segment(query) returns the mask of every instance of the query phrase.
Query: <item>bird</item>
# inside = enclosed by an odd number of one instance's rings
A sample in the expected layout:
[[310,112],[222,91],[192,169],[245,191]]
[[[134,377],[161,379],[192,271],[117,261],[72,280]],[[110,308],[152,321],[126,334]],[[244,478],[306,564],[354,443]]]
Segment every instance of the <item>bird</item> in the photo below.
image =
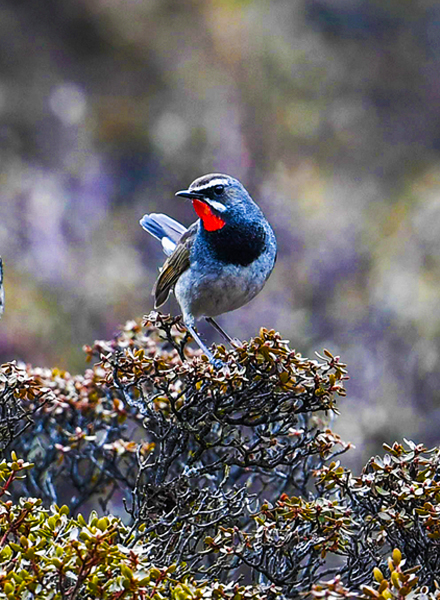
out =
[[233,343],[232,339],[213,318],[239,308],[251,300],[261,291],[274,267],[277,254],[276,236],[261,210],[238,179],[222,173],[211,173],[195,179],[187,189],[176,192],[176,196],[190,200],[199,219],[187,228],[166,214],[153,213],[144,215],[140,221],[142,228],[161,242],[163,250],[167,257],[153,288],[152,293],[155,299],[155,308],[162,306],[173,289],[181,310],[185,327],[213,365],[220,368],[224,363],[215,357],[203,342],[195,330],[195,321],[203,317],[217,330],[226,341]]

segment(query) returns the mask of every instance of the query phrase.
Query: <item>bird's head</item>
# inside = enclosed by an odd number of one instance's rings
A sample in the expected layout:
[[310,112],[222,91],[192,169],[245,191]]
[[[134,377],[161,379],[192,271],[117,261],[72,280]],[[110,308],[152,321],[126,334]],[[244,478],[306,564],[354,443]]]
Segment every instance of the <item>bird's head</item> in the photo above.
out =
[[254,204],[243,185],[236,179],[228,175],[222,174],[209,174],[199,178],[192,182],[188,189],[177,192],[176,196],[184,197],[191,199],[196,212],[202,221],[204,228],[208,231],[216,231],[222,229],[228,222],[232,218],[238,213],[244,212],[246,204]]

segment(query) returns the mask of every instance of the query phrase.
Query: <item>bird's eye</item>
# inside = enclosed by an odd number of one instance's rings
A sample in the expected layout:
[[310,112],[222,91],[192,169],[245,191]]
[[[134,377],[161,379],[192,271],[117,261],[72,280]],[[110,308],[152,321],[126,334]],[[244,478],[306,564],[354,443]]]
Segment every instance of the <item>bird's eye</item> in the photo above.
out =
[[222,194],[224,191],[224,186],[222,185],[216,185],[214,188],[214,194],[218,196]]

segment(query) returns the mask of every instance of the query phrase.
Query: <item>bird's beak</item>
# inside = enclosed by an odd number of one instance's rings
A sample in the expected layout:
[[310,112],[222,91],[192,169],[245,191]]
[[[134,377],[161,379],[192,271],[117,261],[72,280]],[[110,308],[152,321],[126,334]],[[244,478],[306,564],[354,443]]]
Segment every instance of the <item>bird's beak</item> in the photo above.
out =
[[189,190],[183,190],[175,193],[176,196],[193,199],[204,200],[205,200],[205,196],[201,193],[194,192]]
[[202,202],[207,205],[212,209],[221,214],[226,211],[226,207],[222,203],[208,198],[202,193],[196,192],[189,190],[178,191],[175,195],[181,197],[188,198],[192,200],[197,200]]

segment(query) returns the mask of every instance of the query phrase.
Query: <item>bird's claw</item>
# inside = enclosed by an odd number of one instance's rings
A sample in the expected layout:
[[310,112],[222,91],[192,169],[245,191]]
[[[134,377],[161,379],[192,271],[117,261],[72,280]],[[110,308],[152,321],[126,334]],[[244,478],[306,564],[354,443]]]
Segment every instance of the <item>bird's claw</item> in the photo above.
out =
[[226,366],[226,362],[225,364],[222,360],[215,358],[210,358],[210,362],[216,369],[220,369]]

